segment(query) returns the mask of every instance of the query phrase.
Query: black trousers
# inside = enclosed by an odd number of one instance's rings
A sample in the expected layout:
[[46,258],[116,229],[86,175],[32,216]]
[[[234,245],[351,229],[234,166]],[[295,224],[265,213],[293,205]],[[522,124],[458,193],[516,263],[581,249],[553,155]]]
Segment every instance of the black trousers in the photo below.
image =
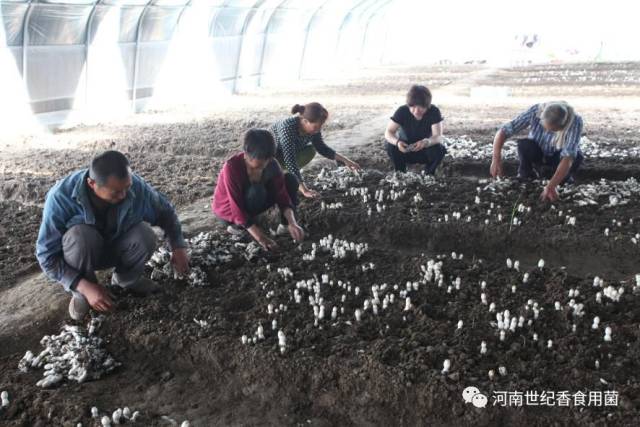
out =
[[446,148],[441,144],[436,144],[419,151],[404,153],[399,150],[398,147],[387,142],[385,146],[387,153],[392,161],[395,171],[406,172],[407,168],[407,164],[425,164],[424,170],[426,174],[433,175],[446,154]]
[[[256,217],[271,208],[276,204],[276,196],[274,191],[270,191],[263,183],[249,185],[245,191],[244,196],[245,208],[247,211],[249,218],[247,226],[253,225]],[[284,177],[286,189],[292,203],[294,215],[299,202],[298,195],[298,190],[299,184],[297,179],[292,173],[285,173]],[[281,213],[281,223],[287,225],[288,223],[283,213]]]
[[[522,179],[527,179],[536,178],[536,174],[533,167],[539,167],[543,165],[550,166],[555,173],[561,159],[559,150],[555,152],[552,156],[546,156],[535,140],[526,138],[517,140],[519,161],[518,177]],[[573,182],[574,175],[582,164],[584,157],[579,150],[578,155],[574,160],[568,173],[561,183]]]

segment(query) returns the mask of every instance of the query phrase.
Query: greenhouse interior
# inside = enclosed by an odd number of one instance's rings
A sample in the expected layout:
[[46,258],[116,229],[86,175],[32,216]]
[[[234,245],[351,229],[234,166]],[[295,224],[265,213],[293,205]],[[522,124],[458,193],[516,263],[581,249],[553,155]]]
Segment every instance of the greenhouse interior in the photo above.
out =
[[351,426],[638,425],[640,418],[640,223],[640,49],[639,4],[622,0],[519,3],[495,0],[432,2],[421,0],[0,0],[0,337],[0,426]]

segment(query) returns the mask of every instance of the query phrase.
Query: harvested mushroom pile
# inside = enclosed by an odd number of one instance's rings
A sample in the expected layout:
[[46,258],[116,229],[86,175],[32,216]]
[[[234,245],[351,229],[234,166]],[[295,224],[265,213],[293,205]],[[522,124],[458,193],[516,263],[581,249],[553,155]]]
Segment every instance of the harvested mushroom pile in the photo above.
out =
[[[189,283],[194,286],[208,286],[206,271],[212,267],[227,263],[233,259],[235,255],[241,255],[248,259],[254,258],[260,250],[257,244],[236,242],[229,240],[224,240],[212,233],[200,233],[187,241],[190,258],[191,270],[188,277]],[[174,271],[171,262],[171,252],[165,247],[160,247],[146,264],[152,268],[151,277],[154,280],[179,279],[179,275]]]
[[374,173],[370,171],[353,171],[344,167],[340,167],[335,169],[329,169],[323,168],[315,179],[314,183],[317,188],[325,190],[330,189],[336,189],[343,190],[363,183],[364,178],[368,175]]
[[435,185],[437,182],[433,176],[422,173],[409,172],[403,173],[398,173],[394,172],[387,175],[385,177],[380,183],[385,183],[390,184],[394,189],[403,188],[414,185],[427,186]]
[[598,205],[604,208],[609,208],[624,205],[629,203],[630,198],[640,196],[640,183],[634,178],[630,178],[625,181],[609,181],[602,178],[599,183],[586,184],[569,187],[564,191],[563,196],[581,206]]
[[622,159],[630,157],[640,157],[640,146],[618,146],[611,143],[603,142],[594,142],[585,137],[581,138],[581,151],[589,158],[613,158]]
[[87,329],[80,326],[65,325],[59,335],[45,335],[40,343],[45,348],[36,357],[31,351],[27,351],[24,357],[20,360],[18,367],[21,371],[26,372],[31,369],[44,368],[43,377],[36,385],[44,388],[58,385],[65,379],[81,383],[87,380],[99,379],[120,365],[104,348],[102,339],[95,335],[104,317],[100,316],[91,320]]
[[[447,150],[447,155],[455,159],[459,158],[479,160],[490,159],[493,152],[493,148],[492,141],[474,141],[463,136],[459,138],[444,138],[443,144]],[[502,153],[503,159],[517,159],[517,151],[515,142],[511,141],[508,141],[504,144]]]
[[[492,141],[476,141],[463,136],[458,138],[445,138],[443,143],[447,150],[447,155],[452,158],[458,158],[480,160],[491,159],[493,152],[493,146]],[[592,141],[586,137],[581,138],[580,148],[583,154],[588,158],[629,158],[640,157],[640,147],[634,146],[618,146],[605,142],[596,142]],[[514,141],[510,140],[504,144],[502,154],[503,159],[518,159],[517,146]]]

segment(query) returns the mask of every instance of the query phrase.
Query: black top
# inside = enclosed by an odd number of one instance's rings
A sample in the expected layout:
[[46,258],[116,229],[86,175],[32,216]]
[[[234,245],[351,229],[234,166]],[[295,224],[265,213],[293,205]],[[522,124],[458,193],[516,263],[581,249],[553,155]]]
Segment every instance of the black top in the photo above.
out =
[[91,188],[85,183],[87,186],[87,190],[94,215],[95,222],[95,226],[99,233],[107,240],[116,234],[117,230],[117,207],[101,200],[97,197]]
[[421,140],[432,136],[432,132],[431,125],[442,122],[443,118],[439,109],[433,105],[427,110],[421,120],[417,120],[410,111],[409,106],[405,105],[398,108],[391,118],[391,120],[400,125],[402,132],[400,132],[400,139],[410,144],[417,142]]

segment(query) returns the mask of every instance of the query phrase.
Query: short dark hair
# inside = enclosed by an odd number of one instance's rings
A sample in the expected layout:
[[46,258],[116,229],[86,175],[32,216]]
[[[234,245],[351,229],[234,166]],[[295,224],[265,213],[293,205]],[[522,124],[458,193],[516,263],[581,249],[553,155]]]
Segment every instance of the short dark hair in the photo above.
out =
[[426,86],[420,85],[413,85],[408,92],[406,98],[406,102],[408,106],[421,106],[426,108],[430,107],[432,99],[432,95],[430,91]]
[[119,180],[125,179],[130,175],[129,162],[125,155],[118,151],[113,150],[109,150],[98,155],[92,159],[88,176],[102,186],[106,184],[110,176],[114,176]]
[[274,137],[272,133],[265,129],[250,129],[244,134],[243,151],[249,156],[254,159],[263,160],[269,159],[274,157],[276,153],[276,145]]

